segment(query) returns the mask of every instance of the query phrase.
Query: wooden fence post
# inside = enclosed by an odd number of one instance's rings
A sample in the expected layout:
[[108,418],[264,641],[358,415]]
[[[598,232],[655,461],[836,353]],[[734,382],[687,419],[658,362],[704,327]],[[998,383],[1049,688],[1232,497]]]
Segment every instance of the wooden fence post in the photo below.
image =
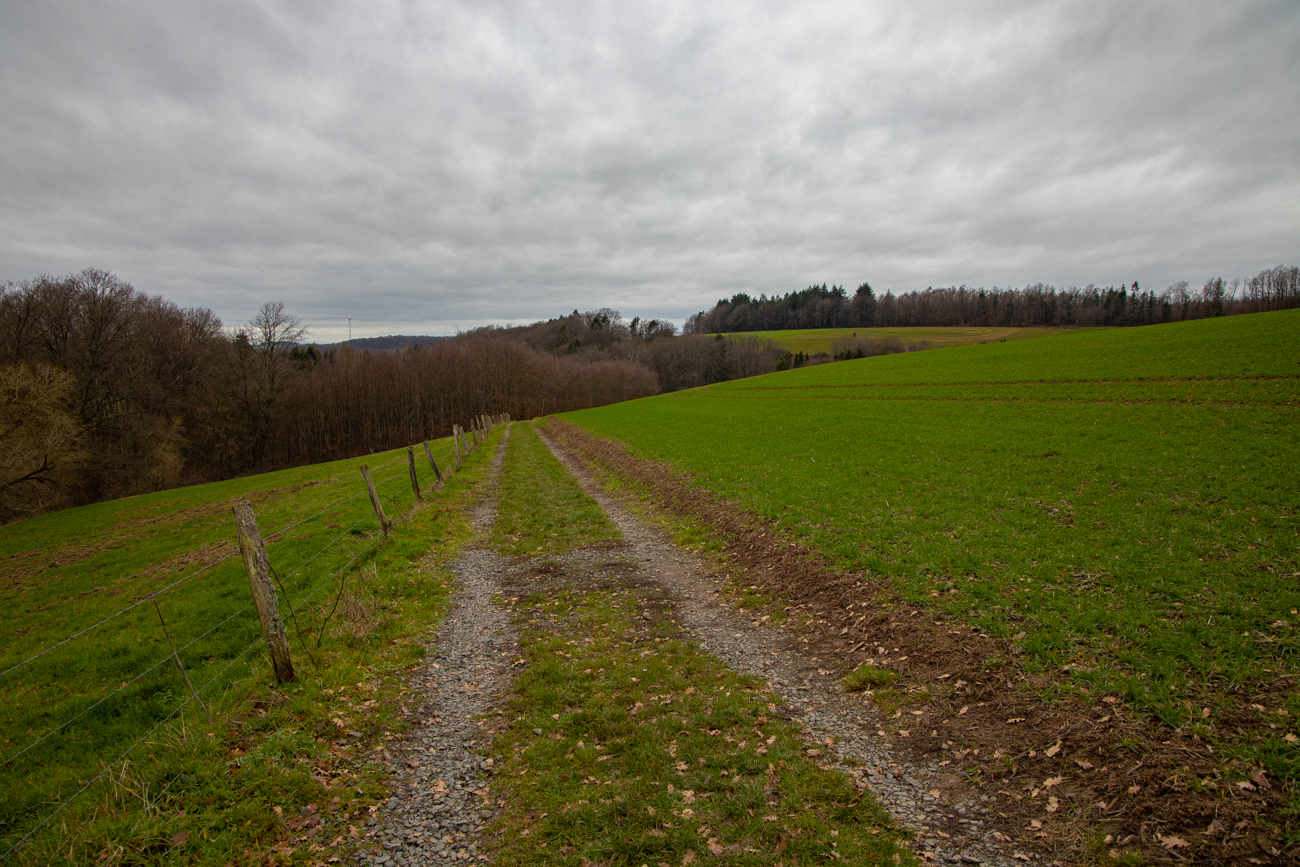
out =
[[387,537],[390,531],[390,525],[384,513],[381,501],[371,476],[368,465],[363,464],[360,468],[362,474],[365,480],[371,501],[380,523],[382,534]]
[[270,657],[277,681],[282,684],[296,680],[284,624],[279,613],[269,562],[251,505],[247,502],[239,502],[233,507],[238,533],[239,545]]
[[435,473],[436,479],[438,483],[442,483],[443,480],[442,475],[433,457],[428,441],[424,441],[423,444],[427,458],[431,466]]
[[453,438],[455,453],[456,466],[459,467],[462,459],[461,454],[461,446],[459,436],[459,426],[454,424],[453,427]]
[[420,489],[417,475],[415,454],[413,446],[407,446],[409,473],[412,487],[417,502],[422,504],[424,502]]

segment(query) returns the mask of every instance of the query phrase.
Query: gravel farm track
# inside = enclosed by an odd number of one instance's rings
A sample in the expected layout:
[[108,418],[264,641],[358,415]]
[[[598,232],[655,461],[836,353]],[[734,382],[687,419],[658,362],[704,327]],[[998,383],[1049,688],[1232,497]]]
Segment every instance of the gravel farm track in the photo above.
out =
[[[665,467],[638,459],[572,425],[553,420],[538,429],[548,447],[622,532],[622,543],[582,549],[558,559],[618,566],[617,579],[652,589],[663,611],[694,642],[737,672],[758,676],[781,701],[779,713],[798,724],[826,763],[847,775],[915,835],[912,846],[921,860],[993,865],[1105,863],[1109,853],[1139,853],[1145,863],[1287,863],[1279,843],[1261,817],[1277,812],[1279,796],[1265,784],[1224,798],[1192,792],[1180,780],[1214,776],[1218,763],[1205,743],[1128,719],[1110,696],[1092,707],[1064,701],[1048,707],[1035,697],[1042,680],[1017,676],[1012,650],[997,641],[901,605],[875,607],[881,591],[868,577],[836,574],[814,554],[779,538],[756,517],[714,500]],[[507,559],[487,548],[509,432],[506,428],[474,519],[477,537],[453,568],[460,586],[423,662],[409,677],[408,732],[378,756],[389,770],[391,797],[371,820],[356,860],[375,867],[491,861],[490,824],[495,811],[491,760],[481,757],[493,728],[487,716],[508,697],[519,650],[502,592],[537,573],[533,558]],[[902,673],[906,688],[893,706],[843,688],[841,677],[867,659]],[[699,519],[722,539],[723,554],[706,556],[677,545],[646,513]],[[608,492],[601,481],[608,472],[633,482],[646,494],[639,502]],[[738,591],[747,587],[770,600],[760,609],[741,609]]]

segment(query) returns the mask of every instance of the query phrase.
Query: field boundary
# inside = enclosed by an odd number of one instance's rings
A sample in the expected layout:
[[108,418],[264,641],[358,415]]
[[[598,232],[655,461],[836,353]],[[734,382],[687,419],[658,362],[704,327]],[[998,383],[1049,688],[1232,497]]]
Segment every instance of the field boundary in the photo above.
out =
[[[400,471],[373,484],[381,496],[368,488],[369,478],[356,480],[361,490],[261,537],[267,544],[369,493],[392,511],[381,524],[378,511],[365,513],[291,568],[271,569],[280,594],[271,601],[286,609],[289,635],[297,637],[298,652],[311,656],[312,648],[296,624],[297,616],[312,599],[355,566],[357,562],[383,544],[391,528],[410,519],[418,507],[453,478],[463,459],[486,441],[492,429],[509,421],[507,416],[479,416],[469,431],[457,427],[453,434],[454,456],[439,467],[426,441],[407,448],[409,462]],[[160,729],[196,701],[207,712],[202,696],[223,680],[227,689],[236,681],[227,676],[260,643],[270,646],[265,621],[257,629],[257,637],[233,654],[225,666],[195,689],[180,655],[257,608],[250,596],[246,603],[179,648],[173,644],[160,608],[155,626],[166,636],[162,657],[115,688],[90,703],[0,760],[0,768],[9,768],[43,744],[72,729],[73,724],[157,671],[179,670],[188,688],[174,707],[70,795],[61,798],[30,827],[17,828],[14,816],[6,824],[17,839],[0,851],[0,862],[9,860],[60,813],[118,766]],[[138,597],[112,613],[0,671],[0,680],[17,673],[62,648],[76,648],[107,624],[161,598],[240,555],[240,546],[234,546],[229,552],[157,590]],[[363,544],[344,552],[346,561],[307,591],[295,586],[292,596],[287,589],[291,578],[311,573],[302,571],[327,552],[344,547],[346,540],[359,534]],[[427,464],[423,470],[414,456],[417,448],[424,447]],[[320,637],[330,618],[326,617],[319,627]],[[361,528],[372,523],[374,532],[364,533]]]
[[[873,691],[876,703],[895,713],[891,736],[896,750],[922,755],[940,753],[971,781],[981,786],[1007,820],[1000,833],[1047,856],[1079,860],[1136,856],[1150,863],[1269,861],[1282,855],[1283,810],[1291,792],[1268,782],[1260,771],[1217,756],[1212,745],[1189,732],[1141,719],[1116,696],[1055,689],[1058,673],[1025,674],[1013,642],[995,639],[899,599],[870,575],[838,573],[816,552],[783,538],[759,516],[708,493],[671,466],[634,456],[622,443],[600,438],[570,422],[552,418],[549,430],[568,450],[600,474],[621,480],[666,514],[704,524],[720,549],[716,566],[737,590],[766,596],[759,610],[803,624],[804,640],[841,663],[841,676],[867,665],[897,673],[898,683]],[[1222,740],[1261,724],[1244,713],[1223,720]],[[1255,696],[1237,695],[1245,708]]]

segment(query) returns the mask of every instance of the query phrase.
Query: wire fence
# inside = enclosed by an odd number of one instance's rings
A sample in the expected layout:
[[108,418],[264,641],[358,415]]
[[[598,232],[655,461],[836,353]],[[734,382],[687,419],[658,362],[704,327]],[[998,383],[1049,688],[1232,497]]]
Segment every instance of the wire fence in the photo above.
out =
[[[208,710],[201,697],[229,687],[251,671],[250,653],[266,640],[239,556],[240,547],[233,547],[155,591],[138,596],[116,610],[6,665],[0,672],[0,709],[8,711],[0,726],[0,861],[9,860],[50,822],[195,701]],[[358,476],[358,491],[263,535],[281,595],[278,603],[293,619],[327,588],[341,586],[348,572],[379,549],[387,534]],[[377,496],[389,516],[402,516],[439,489],[459,467],[459,459],[480,443],[501,419],[484,418],[480,431],[459,432],[437,444],[438,471],[432,466],[433,452],[400,457],[401,470],[374,482]],[[97,755],[125,746],[87,781],[84,743],[97,740]],[[305,636],[298,630],[299,650],[312,653]],[[324,637],[327,617],[319,623],[317,646]],[[319,534],[328,536],[324,544],[306,545]],[[203,683],[195,689],[189,678]]]

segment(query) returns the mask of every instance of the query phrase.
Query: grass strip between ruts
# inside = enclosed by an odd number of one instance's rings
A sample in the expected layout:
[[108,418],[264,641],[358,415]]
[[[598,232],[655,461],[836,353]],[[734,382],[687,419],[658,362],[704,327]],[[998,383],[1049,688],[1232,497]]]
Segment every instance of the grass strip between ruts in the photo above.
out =
[[515,556],[565,552],[582,545],[619,539],[621,534],[597,504],[587,495],[542,442],[530,423],[513,424],[500,487],[498,513],[493,532],[495,545],[503,554]]
[[826,745],[806,743],[798,726],[777,717],[777,706],[758,680],[736,674],[680,637],[675,623],[634,620],[643,590],[559,586],[512,601],[523,630],[521,645],[527,665],[503,714],[511,721],[497,733],[492,753],[500,772],[492,786],[505,815],[496,823],[498,865],[682,865],[718,855],[737,865],[798,864],[824,860],[851,863],[911,863],[912,857],[886,813],[820,758]]

